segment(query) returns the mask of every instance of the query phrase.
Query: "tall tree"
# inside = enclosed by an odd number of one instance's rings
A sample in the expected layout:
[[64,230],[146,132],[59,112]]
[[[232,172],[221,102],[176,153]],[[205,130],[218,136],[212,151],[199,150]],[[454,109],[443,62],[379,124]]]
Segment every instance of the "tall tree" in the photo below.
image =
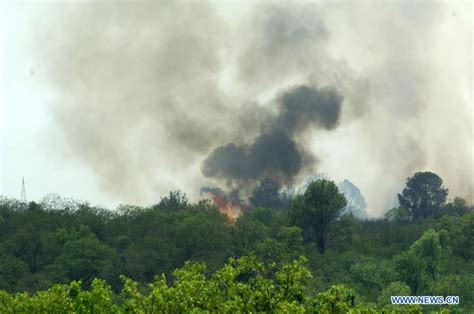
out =
[[360,219],[367,219],[368,215],[366,211],[367,205],[366,201],[359,188],[353,183],[346,179],[338,184],[338,190],[346,197],[347,204],[344,210],[344,213],[352,213],[356,217]]
[[340,217],[343,210],[346,205],[346,201],[343,195],[339,193],[337,187],[333,181],[322,179],[310,183],[304,194],[297,197],[293,203],[290,212],[290,218],[293,223],[301,228],[306,239],[315,241],[320,254],[324,254],[327,247],[336,236],[340,226]]
[[439,215],[446,201],[448,189],[444,188],[442,179],[434,173],[430,172],[418,172],[412,177],[407,179],[406,187],[403,189],[402,194],[398,194],[400,206],[409,209],[414,219],[430,217],[435,217]]

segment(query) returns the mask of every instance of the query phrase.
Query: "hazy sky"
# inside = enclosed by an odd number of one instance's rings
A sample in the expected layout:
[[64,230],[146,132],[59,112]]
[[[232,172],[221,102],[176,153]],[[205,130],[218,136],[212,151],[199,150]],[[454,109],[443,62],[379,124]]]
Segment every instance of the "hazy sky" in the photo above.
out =
[[[112,207],[126,201],[101,190],[98,179],[87,166],[69,156],[55,146],[65,146],[65,140],[60,129],[55,126],[50,110],[51,104],[57,101],[58,93],[48,83],[49,75],[45,65],[46,61],[37,55],[41,46],[48,46],[48,37],[38,40],[38,30],[48,26],[48,19],[62,17],[61,12],[66,5],[83,5],[85,1],[1,1],[0,6],[0,83],[0,195],[19,198],[21,193],[21,177],[25,176],[27,200],[39,200],[51,192],[66,197],[87,200],[93,203]],[[239,14],[244,14],[250,6],[246,1],[238,2],[216,3],[215,7],[228,23],[238,23]],[[179,188],[179,183],[167,189],[156,192],[155,200],[166,194],[172,188]],[[143,190],[148,190],[150,186],[144,186]]]
[[299,137],[300,144],[313,152],[317,162],[313,172],[323,172],[338,181],[347,178],[360,187],[367,200],[371,215],[379,215],[395,198],[407,177],[417,171],[431,170],[441,175],[452,196],[459,195],[472,199],[474,142],[473,119],[473,4],[467,1],[461,2],[334,2],[300,3],[280,5],[243,2],[182,3],[178,5],[162,2],[84,2],[6,2],[0,3],[0,159],[0,195],[19,198],[22,175],[25,179],[28,200],[39,200],[50,192],[112,207],[123,202],[151,204],[171,189],[181,188],[194,199],[198,198],[200,186],[224,184],[215,178],[203,178],[201,163],[214,148],[232,142],[249,143],[258,131],[249,127],[263,108],[271,108],[281,91],[296,85],[333,86],[344,96],[341,119],[336,130],[307,132]]

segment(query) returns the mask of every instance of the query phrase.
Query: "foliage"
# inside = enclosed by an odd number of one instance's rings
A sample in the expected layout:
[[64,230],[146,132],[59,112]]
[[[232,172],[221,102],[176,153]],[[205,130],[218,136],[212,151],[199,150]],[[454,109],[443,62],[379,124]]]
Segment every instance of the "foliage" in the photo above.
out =
[[159,276],[142,291],[138,283],[124,276],[121,277],[124,283],[121,293],[122,299],[119,305],[114,303],[111,288],[103,280],[93,279],[90,291],[81,289],[81,282],[74,281],[69,284],[53,286],[50,290],[30,295],[26,293],[12,295],[0,290],[0,313],[62,313],[66,312],[89,313],[163,313],[208,312],[230,313],[243,312],[289,312],[302,313],[307,312],[346,311],[354,308],[354,296],[343,286],[334,287],[329,291],[319,294],[312,301],[304,292],[304,287],[311,275],[309,271],[304,265],[307,261],[304,257],[285,265],[275,272],[272,265],[266,265],[257,261],[254,257],[243,257],[239,259],[229,259],[224,266],[209,277],[205,273],[205,264],[187,262],[183,268],[174,271],[172,284],[168,284],[164,275]]
[[442,179],[437,175],[431,172],[417,172],[414,176],[407,179],[406,188],[403,189],[402,194],[398,194],[400,206],[409,209],[414,219],[430,217],[437,217],[441,213],[447,197],[448,189],[444,188]]
[[353,265],[350,270],[350,275],[351,279],[355,284],[354,286],[358,288],[357,291],[362,292],[367,299],[374,302],[384,288],[388,286],[395,279],[396,275],[393,265],[390,261],[372,258],[365,258]]
[[422,237],[414,243],[412,245],[410,248],[410,252],[417,256],[425,265],[426,269],[429,273],[434,281],[436,278],[436,273],[439,268],[439,264],[441,256],[441,246],[438,234],[432,229],[428,229],[430,230],[425,231]]
[[160,201],[156,206],[157,207],[163,210],[169,211],[174,210],[179,210],[188,209],[190,206],[189,202],[187,198],[186,194],[179,190],[175,190],[177,191],[170,191],[168,196],[162,197]]
[[[401,207],[389,211],[382,219],[358,220],[342,214],[343,198],[333,183],[325,179],[308,184],[307,191],[282,208],[256,207],[246,212],[232,224],[208,201],[193,203],[175,195],[173,205],[144,207],[123,205],[112,211],[78,201],[51,195],[39,203],[25,203],[0,197],[0,291],[0,313],[133,312],[276,312],[359,313],[441,311],[474,313],[474,211],[466,202],[459,198],[448,204],[437,214],[412,218],[412,209]],[[461,305],[447,307],[391,306],[390,295],[460,295]],[[324,255],[318,245],[318,236],[325,233],[328,241],[324,243]]]
[[396,267],[400,275],[400,279],[405,282],[410,286],[412,294],[416,295],[419,289],[427,280],[425,274],[429,275],[433,281],[436,281],[436,274],[438,270],[441,257],[441,247],[438,234],[434,230],[430,229],[425,231],[421,238],[414,242],[410,247],[407,252],[404,252],[396,258]]
[[460,216],[464,215],[468,213],[470,209],[468,205],[466,200],[460,197],[455,197],[453,201],[447,204],[446,205],[443,210],[443,213],[449,215]]
[[407,296],[411,294],[410,288],[406,283],[398,281],[394,281],[387,285],[382,291],[378,297],[378,304],[382,306],[391,304],[390,297],[393,296]]
[[297,197],[293,203],[290,212],[290,218],[293,223],[301,228],[306,239],[311,241],[315,241],[319,252],[323,254],[335,236],[339,226],[340,214],[346,205],[346,201],[343,195],[339,193],[335,184],[331,181],[323,179],[310,183],[304,194]]
[[462,257],[466,260],[474,260],[474,210],[471,209],[469,213],[462,217],[460,223],[460,228],[453,230],[454,234],[453,248],[458,255]]
[[411,218],[410,214],[410,210],[402,207],[397,207],[390,210],[385,214],[385,218],[388,220],[396,222],[397,225],[401,225],[409,222]]

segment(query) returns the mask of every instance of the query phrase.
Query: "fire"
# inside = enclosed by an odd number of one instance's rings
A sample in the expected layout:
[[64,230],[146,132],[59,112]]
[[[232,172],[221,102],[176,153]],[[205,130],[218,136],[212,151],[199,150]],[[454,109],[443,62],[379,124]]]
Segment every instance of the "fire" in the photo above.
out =
[[241,208],[237,206],[232,206],[232,202],[223,197],[221,197],[214,195],[212,198],[214,202],[214,203],[218,208],[221,213],[226,215],[229,223],[233,223],[237,218],[241,216],[242,212]]
[[225,214],[230,224],[233,224],[237,218],[239,218],[245,210],[245,204],[239,197],[239,190],[234,190],[230,192],[227,192],[219,188],[204,187],[201,189],[201,193],[209,193],[215,205],[219,210],[223,214]]

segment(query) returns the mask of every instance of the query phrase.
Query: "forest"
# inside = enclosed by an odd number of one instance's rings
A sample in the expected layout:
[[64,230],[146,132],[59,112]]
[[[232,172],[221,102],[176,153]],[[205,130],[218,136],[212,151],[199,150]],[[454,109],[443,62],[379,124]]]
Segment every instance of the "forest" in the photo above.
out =
[[[389,210],[382,218],[370,219],[350,208],[348,200],[333,181],[322,177],[310,182],[301,193],[288,193],[273,179],[265,179],[255,189],[241,215],[230,220],[210,199],[192,203],[182,191],[172,191],[151,207],[122,205],[113,210],[91,205],[87,202],[51,195],[38,202],[24,202],[4,197],[0,199],[0,313],[56,313],[73,312],[88,313],[235,312],[362,313],[399,312],[474,313],[474,209],[463,197],[448,198],[448,190],[439,176],[431,172],[419,172],[407,179],[405,187],[398,195],[399,206]],[[459,296],[459,305],[392,305],[390,297],[398,295],[437,296]]]

